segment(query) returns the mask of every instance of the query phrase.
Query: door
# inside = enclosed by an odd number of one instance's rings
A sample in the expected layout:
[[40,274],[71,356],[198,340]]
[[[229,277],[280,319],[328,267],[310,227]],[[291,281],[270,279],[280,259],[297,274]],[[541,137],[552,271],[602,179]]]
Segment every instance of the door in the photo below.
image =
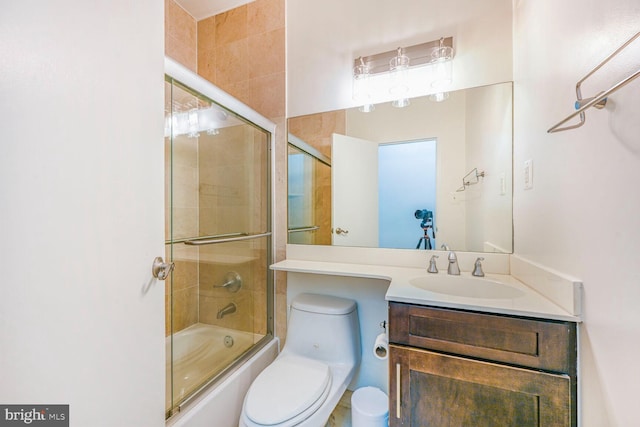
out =
[[424,426],[437,427],[460,426],[487,427],[575,427],[571,409],[571,381],[568,375],[558,375],[421,350],[391,345],[390,353],[390,426],[420,427]]
[[2,267],[2,296],[0,300],[0,404],[21,404],[26,414],[35,405],[69,405],[69,425],[99,427],[125,426],[164,427],[164,283],[152,278],[152,262],[164,252],[163,147],[163,2],[92,2],[72,0],[59,2],[10,2],[0,14],[3,59],[0,63],[3,135],[0,159],[0,263]]
[[333,230],[332,239],[333,245],[348,246],[377,247],[379,231],[378,218],[378,144],[373,142],[343,135],[333,134],[332,149],[332,226]]

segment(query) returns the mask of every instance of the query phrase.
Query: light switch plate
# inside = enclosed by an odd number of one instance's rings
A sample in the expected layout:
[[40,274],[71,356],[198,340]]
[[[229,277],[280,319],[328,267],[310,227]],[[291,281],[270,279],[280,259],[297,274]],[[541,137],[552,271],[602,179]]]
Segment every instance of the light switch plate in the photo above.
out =
[[524,170],[523,168],[524,176],[524,189],[529,189],[533,188],[533,178],[532,161],[531,159],[524,161]]

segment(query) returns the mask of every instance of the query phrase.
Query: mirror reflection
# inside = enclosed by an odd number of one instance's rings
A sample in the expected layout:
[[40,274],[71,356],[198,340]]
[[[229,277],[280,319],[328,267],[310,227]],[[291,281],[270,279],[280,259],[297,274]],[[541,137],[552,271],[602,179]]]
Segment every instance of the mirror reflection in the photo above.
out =
[[448,98],[438,102],[428,97],[411,99],[410,106],[395,109],[390,103],[376,105],[374,111],[365,113],[353,108],[290,118],[288,122],[290,136],[288,168],[289,204],[289,243],[416,249],[438,249],[444,244],[454,250],[512,253],[512,86],[510,82],[450,92]]

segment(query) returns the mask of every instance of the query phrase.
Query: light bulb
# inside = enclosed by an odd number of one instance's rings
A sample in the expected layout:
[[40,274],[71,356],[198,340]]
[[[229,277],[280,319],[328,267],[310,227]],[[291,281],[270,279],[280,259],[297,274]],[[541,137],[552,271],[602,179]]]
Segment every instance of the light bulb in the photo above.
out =
[[402,48],[398,48],[397,55],[390,60],[390,85],[389,92],[393,95],[395,99],[392,103],[392,106],[401,108],[409,105],[408,95],[409,91],[408,78],[408,72],[410,60],[408,56],[404,55]]

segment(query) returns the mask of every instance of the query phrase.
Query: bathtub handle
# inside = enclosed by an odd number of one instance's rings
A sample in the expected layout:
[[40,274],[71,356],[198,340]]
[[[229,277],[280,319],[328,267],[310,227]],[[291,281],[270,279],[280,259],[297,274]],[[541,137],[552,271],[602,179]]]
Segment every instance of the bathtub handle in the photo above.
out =
[[227,272],[224,279],[226,281],[221,285],[214,285],[213,288],[223,288],[228,290],[229,292],[234,293],[240,290],[242,286],[242,279],[240,275],[236,272]]
[[156,257],[153,262],[152,268],[152,272],[153,276],[159,280],[165,280],[169,275],[176,265],[172,262],[173,263],[165,263],[162,257]]

